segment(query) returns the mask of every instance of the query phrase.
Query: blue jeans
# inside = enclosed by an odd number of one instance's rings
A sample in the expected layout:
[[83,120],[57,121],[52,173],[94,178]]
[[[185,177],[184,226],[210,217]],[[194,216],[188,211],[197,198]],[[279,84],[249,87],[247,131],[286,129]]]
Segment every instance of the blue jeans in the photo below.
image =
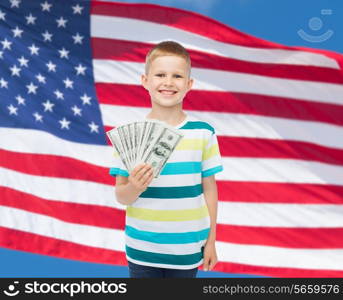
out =
[[180,269],[173,269],[153,267],[141,265],[136,264],[129,261],[128,260],[129,272],[130,278],[195,278],[198,270],[198,268],[182,270]]

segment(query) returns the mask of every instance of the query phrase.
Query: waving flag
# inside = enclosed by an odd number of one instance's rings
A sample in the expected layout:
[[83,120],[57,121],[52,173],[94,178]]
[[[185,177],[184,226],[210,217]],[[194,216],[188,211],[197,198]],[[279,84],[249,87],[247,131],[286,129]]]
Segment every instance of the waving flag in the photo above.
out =
[[9,0],[0,3],[0,243],[2,247],[91,262],[114,264],[126,264],[123,235],[125,208],[116,202],[114,194],[115,182],[108,173],[112,159],[112,150],[103,133],[121,123],[143,118],[148,112],[150,104],[148,94],[140,85],[140,76],[143,72],[145,55],[153,45],[163,40],[174,40],[183,44],[191,53],[194,88],[184,100],[184,108],[188,114],[208,122],[216,128],[225,171],[218,175],[219,202],[217,236],[218,263],[215,270],[219,271],[283,277],[343,277],[343,57],[339,54],[325,51],[284,46],[261,40],[234,30],[209,18],[182,10],[154,5],[80,1],[31,1]]

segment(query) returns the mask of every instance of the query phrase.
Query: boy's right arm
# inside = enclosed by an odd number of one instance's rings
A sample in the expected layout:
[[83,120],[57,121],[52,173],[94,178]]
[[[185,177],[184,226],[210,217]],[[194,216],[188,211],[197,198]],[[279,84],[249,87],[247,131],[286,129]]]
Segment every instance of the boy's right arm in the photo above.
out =
[[116,187],[115,191],[116,197],[118,202],[124,205],[131,205],[139,196],[139,195],[145,191],[150,183],[153,179],[153,169],[151,165],[145,164],[140,165],[136,166],[129,176],[130,177],[118,176],[116,178]]

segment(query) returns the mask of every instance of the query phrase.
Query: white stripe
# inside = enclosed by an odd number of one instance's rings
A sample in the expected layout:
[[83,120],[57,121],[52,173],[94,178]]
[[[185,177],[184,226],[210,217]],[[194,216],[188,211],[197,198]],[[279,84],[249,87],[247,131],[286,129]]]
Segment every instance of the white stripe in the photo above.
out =
[[[163,41],[167,38],[176,41],[182,44],[187,48],[225,57],[254,62],[265,63],[286,64],[312,66],[318,66],[340,69],[336,61],[323,55],[304,51],[294,51],[274,49],[265,49],[242,46],[216,41],[212,39],[174,27],[146,21],[129,18],[105,16],[91,14],[91,37],[124,40],[147,43],[157,43]],[[140,34],[144,31],[144,35]]]
[[[343,88],[342,84],[326,83],[302,80],[277,78],[266,76],[227,71],[196,68],[192,68],[192,78],[194,78],[194,84],[192,89],[206,91],[235,92],[250,93],[260,95],[266,95],[306,100],[318,102],[342,105]],[[106,60],[101,60],[93,59],[94,75],[95,82],[107,83],[126,84],[141,85],[140,81],[140,77],[144,72],[144,63],[122,61]]]
[[138,261],[126,256],[127,260],[131,262],[136,264],[148,266],[152,267],[163,268],[180,269],[184,269],[186,270],[195,268],[199,266],[203,263],[203,260],[202,260],[195,264],[191,265],[179,265],[161,264],[153,263]]
[[154,243],[136,239],[126,236],[126,243],[128,246],[138,250],[157,253],[165,254],[182,255],[193,254],[199,251],[204,244],[206,240],[200,241],[196,243],[180,244],[164,244]]
[[[119,251],[124,251],[124,233],[123,231],[69,223],[45,216],[20,210],[15,208],[0,207],[0,226],[31,233],[84,245]],[[310,249],[292,249],[276,247],[263,246],[241,245],[228,243],[216,242],[219,260],[223,261],[256,265],[276,267],[284,267],[314,269],[318,269],[339,270],[343,269],[343,249],[338,249],[329,250],[323,249],[316,250]]]
[[343,185],[343,167],[326,164],[317,162],[292,159],[272,159],[250,158],[236,158],[222,157],[222,161],[224,170],[216,175],[216,178],[220,180],[245,181],[268,182],[302,183]]
[[[317,122],[309,121],[294,120],[282,118],[250,115],[246,114],[208,112],[194,111],[190,111],[184,110],[187,114],[208,123],[215,128],[217,135],[252,138],[262,138],[280,140],[286,140],[308,142],[313,143],[327,147],[331,147],[343,149],[343,127],[335,125]],[[113,126],[125,120],[129,122],[142,118],[149,113],[150,109],[138,107],[107,105],[103,104],[100,106],[105,126]]]
[[45,154],[54,155],[77,159],[85,162],[99,166],[109,167],[113,159],[113,151],[111,146],[85,144],[68,141],[55,136],[46,132],[40,130],[28,129],[0,128],[0,148],[11,151],[23,153]]
[[157,227],[155,222],[149,221],[133,218],[126,216],[126,224],[144,231],[160,232],[167,233],[178,233],[185,232],[185,228],[187,228],[187,231],[198,231],[203,230],[209,228],[210,225],[208,216],[202,219],[187,221],[177,221],[179,222],[167,221],[159,222]]
[[97,205],[121,209],[125,207],[116,201],[113,186],[94,182],[71,179],[49,177],[30,175],[23,173],[3,168],[0,167],[1,185],[7,187],[42,198],[49,200],[61,201],[69,203],[75,203]]
[[283,204],[232,202],[226,202],[220,201],[218,204],[218,223],[223,224],[232,225],[272,227],[302,228],[328,228],[343,227],[343,205],[335,205],[329,204],[325,205],[319,204]]
[[[193,209],[197,209],[203,207],[206,203],[202,195],[197,197],[166,199],[146,198],[140,198],[133,203],[132,206],[138,208],[142,208],[158,210],[174,210]],[[180,180],[182,183],[184,182]]]
[[300,272],[302,268],[315,270],[319,269],[328,270],[343,270],[343,249],[302,249],[284,248],[267,246],[243,245],[229,243],[217,242],[218,260],[223,261],[256,266],[271,267],[298,268]]
[[124,251],[125,236],[122,230],[109,229],[86,225],[65,222],[51,217],[14,208],[0,206],[0,226],[13,229],[40,235],[47,237],[54,238],[83,245],[119,251]]

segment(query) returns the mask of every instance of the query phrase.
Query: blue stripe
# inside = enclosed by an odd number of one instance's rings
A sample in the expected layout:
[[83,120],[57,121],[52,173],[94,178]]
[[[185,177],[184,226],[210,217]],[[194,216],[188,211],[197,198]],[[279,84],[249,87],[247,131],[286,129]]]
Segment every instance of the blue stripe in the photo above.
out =
[[209,228],[199,231],[190,232],[176,233],[164,233],[144,231],[136,229],[130,226],[126,226],[125,233],[130,237],[135,239],[142,240],[154,243],[161,244],[178,244],[195,243],[207,239],[210,230]]
[[125,170],[123,170],[119,168],[110,168],[109,173],[110,175],[115,176],[119,175],[122,176],[128,177],[129,175],[129,173]]
[[159,198],[163,199],[182,198],[196,197],[202,194],[203,191],[202,184],[197,184],[199,185],[189,186],[165,187],[148,187],[147,190],[140,195],[141,198]]
[[202,177],[207,177],[217,173],[223,170],[223,166],[220,165],[220,166],[215,167],[202,172]]
[[161,175],[171,175],[184,174],[188,174],[201,173],[201,162],[179,162],[175,163],[167,163],[163,169],[162,170]]

